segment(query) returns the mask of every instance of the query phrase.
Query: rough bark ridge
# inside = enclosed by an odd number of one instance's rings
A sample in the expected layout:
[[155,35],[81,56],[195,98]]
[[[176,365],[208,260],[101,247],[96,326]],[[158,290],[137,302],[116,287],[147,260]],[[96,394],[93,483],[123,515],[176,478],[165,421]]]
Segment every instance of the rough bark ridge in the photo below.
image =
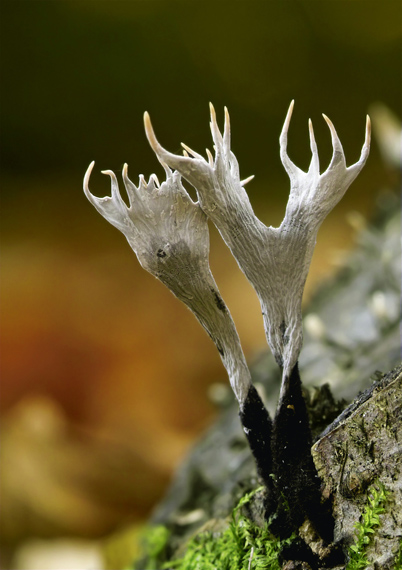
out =
[[384,569],[391,568],[402,537],[402,364],[378,381],[368,390],[357,398],[326,431],[313,447],[312,453],[319,474],[324,484],[323,495],[333,499],[333,512],[336,523],[335,530],[335,540],[348,545],[354,542],[354,523],[358,521],[367,502],[367,492],[370,486],[376,483],[382,484],[389,494],[386,501],[379,529],[367,550],[367,558],[374,561]]

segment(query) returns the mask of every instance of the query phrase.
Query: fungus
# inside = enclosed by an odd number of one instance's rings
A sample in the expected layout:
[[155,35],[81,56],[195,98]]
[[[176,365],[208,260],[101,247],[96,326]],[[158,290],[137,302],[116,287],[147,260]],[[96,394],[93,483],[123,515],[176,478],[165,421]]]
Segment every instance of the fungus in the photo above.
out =
[[181,176],[177,171],[173,173],[166,164],[162,163],[166,174],[166,181],[159,185],[156,175],[152,175],[147,183],[141,174],[138,187],[128,177],[128,166],[124,165],[122,175],[130,205],[126,205],[120,194],[116,175],[111,171],[104,171],[111,179],[111,195],[99,199],[89,191],[89,180],[94,165],[93,161],[84,176],[84,191],[88,199],[101,215],[124,234],[129,244],[137,256],[141,266],[167,286],[193,313],[215,343],[228,374],[231,386],[239,404],[242,424],[257,463],[258,470],[263,479],[267,481],[272,470],[270,448],[271,426],[272,422],[258,393],[252,384],[250,374],[233,320],[219,292],[209,266],[209,236],[207,218],[198,203],[194,203],[181,183]]
[[291,181],[291,189],[284,219],[278,228],[264,225],[254,213],[244,186],[250,179],[240,180],[238,161],[230,148],[230,126],[229,113],[225,107],[225,123],[223,136],[218,128],[214,107],[210,104],[211,118],[210,124],[215,150],[215,160],[208,150],[208,161],[185,145],[186,156],[175,155],[164,149],[156,139],[148,113],[144,117],[145,128],[148,140],[158,158],[177,170],[195,189],[202,209],[215,225],[234,256],[239,266],[256,291],[260,301],[267,341],[278,364],[284,371],[280,399],[283,399],[289,378],[298,359],[302,344],[302,328],[301,301],[319,227],[326,216],[339,201],[365,164],[369,152],[370,134],[370,120],[367,116],[366,137],[359,162],[347,168],[341,144],[332,122],[324,115],[331,133],[333,148],[332,160],[326,171],[320,175],[318,153],[311,120],[309,129],[312,157],[308,173],[304,172],[294,165],[287,153],[287,135],[294,104],[292,100],[280,137],[280,149],[281,159]]
[[230,148],[231,132],[229,114],[226,108],[223,134],[219,131],[214,107],[210,105],[211,121],[210,125],[215,151],[215,158],[207,151],[208,161],[184,144],[185,156],[171,154],[157,142],[148,113],[143,117],[148,140],[158,158],[177,170],[195,188],[201,207],[217,228],[241,269],[255,289],[260,301],[267,341],[276,360],[282,371],[282,382],[277,410],[273,425],[271,444],[273,475],[268,511],[278,511],[273,526],[281,536],[287,536],[301,524],[306,515],[317,524],[319,519],[322,534],[331,535],[331,522],[322,522],[328,518],[320,506],[319,480],[310,453],[312,442],[306,406],[303,398],[298,365],[298,359],[302,345],[302,321],[301,302],[318,230],[324,219],[339,201],[363,167],[368,157],[370,144],[370,120],[367,115],[365,140],[359,161],[347,168],[341,143],[331,121],[323,114],[331,133],[333,153],[329,167],[320,175],[318,152],[311,120],[309,120],[309,132],[312,157],[308,171],[304,172],[293,163],[287,153],[287,137],[294,104],[292,100],[280,136],[280,157],[292,184],[284,218],[279,228],[265,226],[255,215],[244,187],[246,181],[240,181],[238,161]]
[[[126,164],[123,170],[123,179],[130,202],[128,208],[119,194],[117,179],[112,171],[106,171],[112,182],[112,196],[98,199],[90,193],[88,185],[93,163],[89,167],[84,180],[84,190],[89,200],[105,218],[123,232],[143,267],[160,280],[189,307],[214,341],[229,375],[230,382],[240,406],[240,417],[260,473],[269,491],[266,508],[272,530],[281,537],[288,537],[308,517],[327,543],[333,539],[333,521],[329,508],[321,503],[319,479],[311,456],[312,437],[298,369],[298,359],[302,345],[302,324],[301,301],[319,227],[326,216],[339,201],[363,167],[369,154],[370,136],[370,120],[367,116],[365,140],[360,158],[354,165],[347,167],[342,147],[332,122],[324,115],[331,133],[333,156],[327,169],[320,175],[318,153],[311,120],[308,127],[312,157],[308,172],[302,172],[287,155],[287,137],[293,106],[293,100],[287,114],[280,138],[280,156],[291,183],[290,194],[283,221],[278,228],[264,225],[255,215],[244,187],[251,177],[241,181],[237,159],[230,148],[230,123],[227,108],[223,135],[219,130],[214,109],[211,104],[211,129],[216,158],[207,150],[208,161],[183,143],[183,156],[173,154],[164,149],[156,139],[148,113],[144,115],[145,130],[149,142],[166,171],[166,181],[160,186],[154,174],[147,185],[142,176],[138,188],[128,178]],[[258,394],[253,386],[234,323],[219,293],[208,264],[209,247],[207,217],[214,223],[259,297],[267,341],[282,372],[282,381],[276,415],[272,422]],[[193,202],[180,182],[182,177],[196,189],[198,203]]]

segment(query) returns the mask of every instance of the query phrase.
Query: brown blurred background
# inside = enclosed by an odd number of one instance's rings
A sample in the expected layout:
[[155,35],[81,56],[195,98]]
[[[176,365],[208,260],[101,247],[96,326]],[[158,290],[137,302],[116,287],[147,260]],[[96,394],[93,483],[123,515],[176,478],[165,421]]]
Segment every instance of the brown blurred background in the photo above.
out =
[[[216,411],[208,396],[208,385],[227,380],[217,352],[195,319],[163,286],[142,270],[122,235],[97,214],[82,193],[82,179],[89,162],[96,161],[90,189],[100,197],[109,193],[108,180],[98,172],[111,168],[119,175],[126,160],[134,182],[139,173],[164,175],[143,135],[142,112],[149,110],[159,140],[171,151],[179,151],[181,140],[200,152],[210,144],[208,101],[214,102],[221,123],[225,104],[232,118],[232,146],[240,164],[242,177],[257,175],[247,188],[256,212],[268,226],[281,223],[290,185],[280,161],[278,138],[290,100],[296,101],[289,137],[289,154],[302,169],[309,165],[308,117],[313,120],[323,170],[331,157],[330,135],[320,113],[324,112],[334,121],[349,164],[357,160],[364,138],[365,113],[378,101],[400,116],[401,92],[401,2],[392,1],[221,1],[1,0],[2,319],[1,404],[3,449],[1,541],[2,568],[36,569],[34,558],[24,563],[24,548],[34,540],[73,537],[94,541],[124,525],[143,521],[164,490],[173,471],[195,437],[210,423]],[[367,166],[321,229],[307,288],[307,296],[317,282],[335,270],[339,253],[353,246],[353,231],[345,219],[352,209],[368,217],[374,210],[379,191],[392,182],[375,143]],[[222,294],[232,312],[249,361],[266,346],[257,298],[211,227],[211,265]],[[76,568],[66,557],[61,567],[41,562],[39,568]]]

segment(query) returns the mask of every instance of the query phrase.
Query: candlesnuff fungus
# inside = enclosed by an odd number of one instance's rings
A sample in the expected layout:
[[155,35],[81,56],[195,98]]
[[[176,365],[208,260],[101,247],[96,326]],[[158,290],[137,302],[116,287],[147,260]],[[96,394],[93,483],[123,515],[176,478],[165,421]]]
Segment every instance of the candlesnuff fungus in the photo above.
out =
[[330,130],[334,154],[326,171],[320,175],[318,154],[311,119],[309,129],[312,158],[308,171],[304,172],[294,165],[287,153],[287,135],[294,104],[293,100],[290,105],[280,137],[280,153],[282,162],[290,178],[291,188],[284,219],[278,228],[267,227],[255,215],[240,177],[238,162],[230,147],[230,125],[229,114],[226,108],[223,136],[218,128],[214,107],[210,104],[211,120],[210,126],[215,150],[215,160],[207,150],[208,161],[185,145],[184,156],[175,155],[164,149],[156,139],[149,117],[145,112],[144,120],[147,137],[158,158],[177,170],[195,189],[202,209],[216,226],[240,267],[254,288],[260,300],[267,341],[276,360],[282,371],[282,382],[276,416],[273,425],[271,448],[273,467],[273,478],[267,511],[277,510],[277,517],[273,524],[279,534],[285,536],[300,525],[306,515],[316,523],[319,518],[322,534],[330,535],[330,529],[325,533],[325,514],[320,507],[319,483],[310,452],[312,441],[297,363],[302,344],[302,320],[301,305],[304,287],[314,248],[319,227],[326,216],[339,201],[363,167],[369,154],[370,138],[370,120],[367,115],[365,140],[359,161],[347,168],[343,149],[332,122],[323,114]]
[[[290,178],[291,188],[284,219],[278,228],[266,227],[254,214],[244,186],[252,177],[241,182],[236,157],[230,149],[230,130],[229,115],[226,109],[223,136],[218,128],[214,109],[211,104],[211,128],[216,158],[207,150],[208,161],[184,144],[184,156],[175,155],[164,149],[156,139],[148,113],[143,116],[148,140],[165,170],[167,178],[160,186],[154,174],[147,185],[142,176],[138,188],[127,178],[127,165],[123,169],[123,179],[130,202],[129,208],[121,198],[114,173],[106,170],[112,181],[112,197],[97,198],[90,193],[88,185],[94,162],[89,167],[84,180],[84,190],[89,200],[102,215],[125,235],[143,267],[159,279],[190,308],[215,342],[228,373],[230,382],[240,406],[240,417],[259,471],[268,489],[267,516],[271,516],[271,529],[282,537],[288,536],[301,525],[306,516],[311,520],[322,537],[329,542],[332,538],[333,524],[330,513],[321,504],[318,478],[311,456],[311,433],[298,370],[298,359],[302,344],[301,301],[319,227],[326,216],[342,197],[364,165],[369,154],[370,136],[370,120],[367,116],[366,136],[359,161],[347,168],[341,144],[331,121],[323,115],[331,132],[333,155],[328,169],[320,175],[318,154],[311,120],[309,126],[312,157],[308,172],[302,172],[287,156],[287,135],[293,108],[292,100],[280,138],[281,160]],[[259,297],[267,340],[282,373],[282,383],[277,411],[273,424],[252,383],[234,323],[220,296],[208,264],[209,247],[207,217],[214,223]],[[194,204],[181,184],[181,176],[195,188],[199,201]]]
[[318,154],[311,121],[309,127],[312,158],[308,173],[304,172],[294,165],[287,155],[287,135],[294,104],[292,100],[280,138],[281,160],[291,180],[291,189],[284,219],[279,228],[267,227],[255,215],[244,187],[245,182],[240,181],[238,161],[230,148],[230,128],[229,113],[225,107],[225,124],[223,136],[219,130],[214,109],[211,104],[211,129],[215,151],[215,160],[208,150],[208,161],[185,145],[185,156],[178,156],[167,151],[158,143],[147,112],[144,117],[146,133],[151,146],[159,159],[178,171],[195,188],[201,208],[216,226],[240,267],[256,291],[260,301],[267,341],[278,364],[283,370],[283,379],[280,398],[284,396],[287,381],[298,359],[302,344],[302,328],[301,301],[319,227],[326,216],[339,201],[365,164],[369,152],[370,122],[367,116],[366,137],[359,162],[347,168],[341,144],[331,121],[323,115],[332,133],[333,157],[327,170],[320,176]]
[[112,171],[104,171],[111,179],[111,195],[100,199],[89,191],[89,180],[94,165],[93,161],[87,170],[84,180],[84,191],[88,199],[103,217],[123,233],[143,268],[164,283],[194,314],[216,345],[228,374],[231,386],[239,403],[241,420],[252,450],[260,450],[256,458],[261,476],[267,480],[272,470],[270,444],[272,422],[259,395],[251,382],[250,374],[233,320],[220,294],[209,267],[209,236],[207,218],[198,204],[193,202],[181,183],[181,176],[177,171],[173,173],[166,164],[162,163],[166,174],[166,181],[160,184],[155,175],[151,176],[147,184],[142,174],[137,188],[128,177],[126,163],[123,168],[123,180],[130,204],[129,208],[121,197],[116,176]]

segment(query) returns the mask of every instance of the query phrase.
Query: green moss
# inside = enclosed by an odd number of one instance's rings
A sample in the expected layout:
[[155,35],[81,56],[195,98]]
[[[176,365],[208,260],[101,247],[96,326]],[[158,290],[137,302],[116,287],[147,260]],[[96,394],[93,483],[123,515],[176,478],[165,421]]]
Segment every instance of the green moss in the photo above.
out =
[[167,540],[167,530],[162,527],[153,528],[147,539],[147,546],[148,564],[145,570],[152,570],[156,568],[163,570],[216,570],[216,568],[223,570],[280,570],[278,555],[283,547],[292,541],[293,537],[284,541],[280,541],[271,535],[266,524],[262,527],[256,525],[246,517],[242,515],[241,510],[262,487],[244,496],[233,511],[227,529],[221,533],[203,532],[197,535],[188,542],[185,552],[182,558],[158,564],[159,554],[164,550]]
[[[278,556],[284,546],[289,545],[295,537],[281,542],[270,533],[267,523],[259,527],[241,513],[242,509],[262,487],[243,497],[233,511],[227,528],[222,533],[205,532],[199,533],[188,542],[184,554],[181,558],[164,562],[164,556],[169,537],[169,530],[162,526],[154,527],[148,530],[145,541],[146,565],[141,568],[145,570],[217,570],[280,570]],[[384,507],[389,493],[380,482],[370,488],[368,494],[368,501],[360,521],[356,523],[356,540],[349,548],[349,561],[346,570],[365,570],[369,564],[367,550],[377,529],[381,523],[379,516],[385,511]],[[402,542],[395,560],[395,570],[402,570]]]
[[402,570],[402,539],[401,539],[399,547],[399,550],[395,558],[395,563],[394,570]]
[[[160,561],[165,559],[165,552],[170,535],[169,529],[162,525],[158,525],[153,527],[147,528],[143,535],[142,546],[144,553],[143,557],[146,562],[141,567],[142,570],[159,570],[161,566],[161,562]],[[137,567],[135,563],[134,568]],[[132,570],[130,568],[125,570]]]
[[369,564],[367,556],[367,549],[371,542],[376,529],[380,524],[380,520],[379,515],[385,511],[384,507],[388,494],[384,487],[380,482],[370,488],[368,494],[368,502],[366,506],[361,520],[355,524],[356,532],[356,539],[349,549],[349,555],[350,559],[346,570],[364,570]]

